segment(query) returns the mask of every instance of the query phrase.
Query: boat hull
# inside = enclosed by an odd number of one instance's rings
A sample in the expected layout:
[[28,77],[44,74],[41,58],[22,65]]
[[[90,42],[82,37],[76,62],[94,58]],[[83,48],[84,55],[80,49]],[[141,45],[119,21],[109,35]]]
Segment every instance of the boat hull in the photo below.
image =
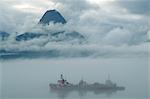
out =
[[81,91],[93,91],[106,90],[125,90],[125,87],[117,86],[111,86],[113,87],[105,86],[94,86],[90,85],[84,86],[73,85],[67,86],[60,86],[56,84],[50,84],[49,86],[51,90],[56,90],[69,91],[79,90],[79,91],[83,90]]

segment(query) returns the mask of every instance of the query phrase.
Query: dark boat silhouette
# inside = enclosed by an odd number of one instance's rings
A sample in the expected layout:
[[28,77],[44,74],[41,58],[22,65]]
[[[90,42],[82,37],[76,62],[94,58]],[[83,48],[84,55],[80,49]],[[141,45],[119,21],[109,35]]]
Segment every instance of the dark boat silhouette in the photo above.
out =
[[108,78],[105,82],[104,84],[103,84],[96,82],[92,84],[88,84],[86,81],[82,80],[80,80],[78,84],[74,84],[70,83],[66,80],[64,79],[62,73],[60,79],[61,80],[58,80],[57,84],[54,84],[50,83],[49,86],[52,91],[92,91],[96,92],[101,91],[107,91],[111,90],[115,91],[120,90],[125,90],[125,87],[121,86],[117,86],[117,84],[112,82],[108,76]]

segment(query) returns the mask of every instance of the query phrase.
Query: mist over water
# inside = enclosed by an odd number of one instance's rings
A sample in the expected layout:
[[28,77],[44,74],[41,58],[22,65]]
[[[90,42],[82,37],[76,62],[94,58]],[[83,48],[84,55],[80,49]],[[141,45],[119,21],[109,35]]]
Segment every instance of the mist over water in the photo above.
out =
[[150,66],[148,69],[148,98],[150,98]]
[[2,95],[2,93],[1,95],[2,91],[2,64],[0,62],[0,99]]
[[[1,0],[0,7],[0,33],[7,32],[10,36],[5,40],[0,40],[0,98],[5,99],[148,99],[150,94],[150,33],[149,0],[126,0],[128,1],[120,0],[44,0],[44,2],[41,0]],[[95,82],[104,83],[107,78],[108,80],[108,75],[110,75],[111,80],[119,86],[124,86],[126,90],[118,91],[110,90],[112,91],[90,92],[77,91],[67,92],[52,92],[49,87],[49,83],[56,83],[59,78],[60,74],[64,75],[65,79],[74,84],[77,84],[82,78],[90,84]],[[62,24],[50,22],[49,25],[40,25],[38,23],[44,12],[51,9],[55,9],[59,11],[67,22],[66,24]],[[26,33],[27,32],[37,34],[44,34],[48,35],[23,41],[16,41],[16,36]],[[63,31],[61,35],[52,36],[53,33],[58,33]],[[66,37],[66,33],[73,33],[73,36]],[[85,38],[81,40],[81,34]],[[73,31],[77,32],[75,36]]]
[[[92,98],[97,99],[101,98],[106,99],[108,98],[113,99],[148,99],[148,69],[149,67],[148,58],[94,58],[96,59],[90,58],[75,58],[73,59],[34,59],[28,60],[30,59],[23,60],[19,59],[19,60],[2,61],[2,99],[57,99],[79,99],[81,98],[86,99],[90,99]],[[64,74],[65,78],[66,79],[70,82],[76,84],[83,78],[85,80],[89,83],[99,82],[101,83],[105,83],[105,81],[108,77],[108,75],[110,75],[113,82],[117,83],[118,86],[123,86],[127,88],[123,91],[121,91],[113,92],[111,95],[111,92],[103,92],[99,94],[95,94],[92,92],[88,92],[84,94],[76,92],[64,93],[51,92],[49,89],[49,83],[56,83],[59,78],[60,74]]]

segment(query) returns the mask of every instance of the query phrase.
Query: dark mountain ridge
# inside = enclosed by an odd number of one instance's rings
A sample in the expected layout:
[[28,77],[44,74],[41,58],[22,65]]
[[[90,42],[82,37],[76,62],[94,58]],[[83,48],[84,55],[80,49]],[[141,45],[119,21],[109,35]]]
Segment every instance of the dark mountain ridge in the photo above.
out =
[[45,24],[43,25],[47,24],[46,25],[50,23],[51,22],[56,23],[60,23],[64,24],[67,23],[65,19],[58,11],[54,10],[50,10],[46,11],[46,12],[42,17],[39,22],[39,24]]
[[0,40],[2,41],[7,40],[7,38],[11,35],[9,33],[2,31],[0,31]]
[[[59,32],[49,33],[51,32],[44,33],[40,33],[28,32],[21,34],[16,37],[16,41],[26,41],[31,40],[35,38],[40,38],[42,36],[49,36],[50,41],[49,39],[49,41],[54,42],[69,41],[73,40],[77,40],[81,43],[83,40],[84,42],[84,36],[79,33],[75,31],[70,32],[62,31],[57,31]],[[68,22],[65,19],[58,11],[54,10],[49,10],[45,12],[45,13],[40,20],[38,24],[41,24],[45,26],[45,25],[49,25],[50,22],[53,22],[55,25],[55,23],[59,23],[64,24]]]

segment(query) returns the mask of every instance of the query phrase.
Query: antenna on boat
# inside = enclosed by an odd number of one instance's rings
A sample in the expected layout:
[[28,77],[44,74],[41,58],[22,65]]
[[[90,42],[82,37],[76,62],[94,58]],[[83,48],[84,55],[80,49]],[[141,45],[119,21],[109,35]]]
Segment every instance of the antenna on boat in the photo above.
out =
[[63,75],[62,73],[60,78],[63,79]]
[[83,82],[84,80],[84,78],[82,74],[81,79]]
[[108,80],[110,80],[110,74],[108,74]]

